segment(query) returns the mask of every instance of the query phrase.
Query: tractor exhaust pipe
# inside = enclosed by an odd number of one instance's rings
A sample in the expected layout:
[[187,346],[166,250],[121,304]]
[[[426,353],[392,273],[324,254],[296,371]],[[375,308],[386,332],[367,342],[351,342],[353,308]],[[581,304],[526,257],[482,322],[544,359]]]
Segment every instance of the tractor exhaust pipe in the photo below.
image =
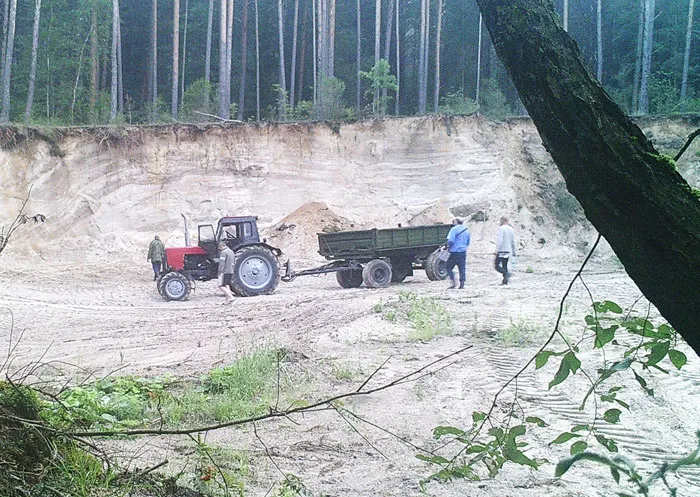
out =
[[187,220],[185,215],[181,213],[181,215],[183,219],[184,224],[184,228],[185,246],[190,246],[190,239],[188,227]]

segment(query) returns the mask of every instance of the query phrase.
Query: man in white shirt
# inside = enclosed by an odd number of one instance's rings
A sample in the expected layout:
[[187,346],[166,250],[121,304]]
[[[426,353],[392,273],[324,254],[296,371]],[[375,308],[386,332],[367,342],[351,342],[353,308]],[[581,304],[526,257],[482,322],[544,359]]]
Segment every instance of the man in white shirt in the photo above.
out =
[[500,221],[500,226],[497,233],[495,269],[504,276],[501,284],[507,285],[511,274],[508,269],[508,265],[512,257],[516,257],[516,249],[514,229],[510,226],[507,217],[502,217]]

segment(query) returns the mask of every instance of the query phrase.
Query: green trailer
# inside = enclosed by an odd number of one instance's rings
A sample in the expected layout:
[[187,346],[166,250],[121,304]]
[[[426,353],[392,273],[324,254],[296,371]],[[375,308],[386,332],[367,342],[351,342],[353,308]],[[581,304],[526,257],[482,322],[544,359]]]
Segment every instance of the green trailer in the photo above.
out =
[[316,268],[293,272],[288,261],[283,281],[290,281],[299,276],[335,272],[339,284],[345,288],[356,288],[364,283],[367,287],[376,288],[386,287],[392,282],[402,282],[407,276],[412,276],[415,269],[423,269],[430,280],[441,280],[447,277],[444,258],[440,254],[451,226],[443,224],[434,225],[336,232],[332,233],[318,233],[319,254],[332,262]]

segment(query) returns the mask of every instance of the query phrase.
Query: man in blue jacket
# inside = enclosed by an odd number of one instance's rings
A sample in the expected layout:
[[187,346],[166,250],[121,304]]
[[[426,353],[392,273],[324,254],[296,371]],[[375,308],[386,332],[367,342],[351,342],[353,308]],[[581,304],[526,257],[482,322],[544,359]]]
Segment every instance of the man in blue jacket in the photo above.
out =
[[467,248],[470,243],[470,235],[467,227],[463,226],[463,220],[458,218],[453,221],[453,226],[450,230],[447,237],[447,246],[449,253],[449,257],[446,262],[446,267],[451,283],[450,288],[455,288],[456,284],[453,269],[455,265],[458,267],[460,283],[458,288],[463,290],[466,279],[466,258]]

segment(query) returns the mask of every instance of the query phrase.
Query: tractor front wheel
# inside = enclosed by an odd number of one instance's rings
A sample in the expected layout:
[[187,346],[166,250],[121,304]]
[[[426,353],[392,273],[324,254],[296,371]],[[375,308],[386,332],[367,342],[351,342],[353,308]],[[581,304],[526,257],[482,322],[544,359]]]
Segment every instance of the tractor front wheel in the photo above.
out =
[[252,296],[273,293],[280,281],[279,263],[277,258],[268,248],[253,245],[240,248],[235,254],[234,271],[231,284],[231,290],[239,296]]
[[374,259],[365,264],[362,273],[364,283],[369,288],[383,288],[388,287],[392,279],[392,270],[390,265],[386,261],[379,259]]
[[176,271],[172,271],[162,276],[162,277],[158,283],[158,288],[159,292],[165,300],[183,301],[188,299],[191,291],[191,284],[188,278],[182,273]]

